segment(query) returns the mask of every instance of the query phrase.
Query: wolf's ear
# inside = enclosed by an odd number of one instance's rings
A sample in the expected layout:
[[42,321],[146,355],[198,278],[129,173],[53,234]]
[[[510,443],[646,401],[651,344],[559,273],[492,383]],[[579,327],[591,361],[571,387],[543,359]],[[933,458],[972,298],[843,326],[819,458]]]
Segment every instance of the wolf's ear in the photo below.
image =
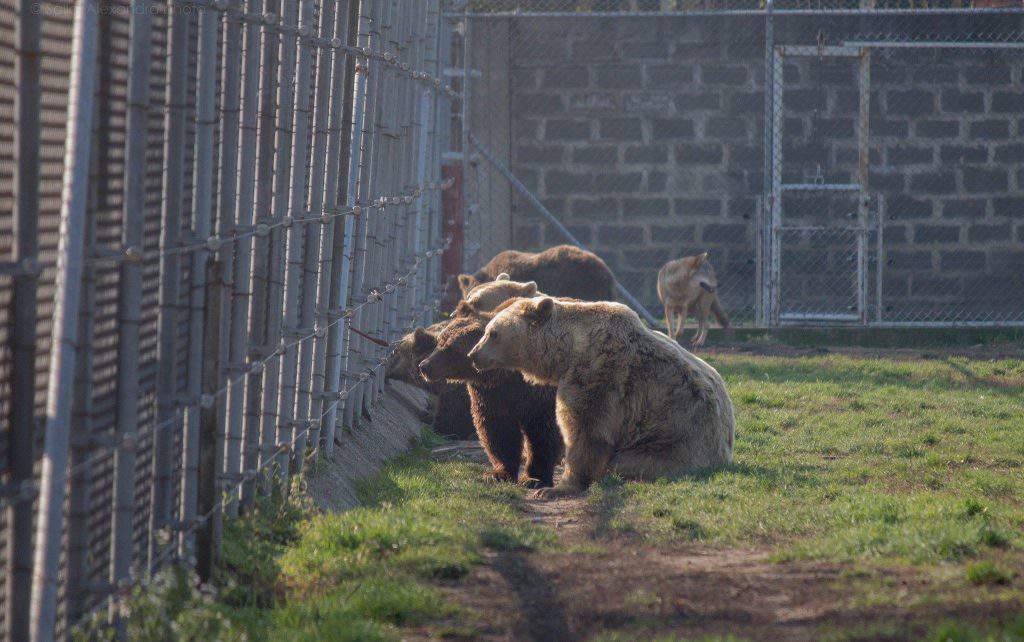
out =
[[417,327],[414,332],[414,344],[418,351],[432,351],[436,345],[436,337],[432,335],[422,327]]
[[475,310],[471,304],[465,300],[461,300],[458,304],[453,314],[453,317],[464,316],[468,316],[474,313]]
[[550,318],[555,307],[554,300],[549,297],[543,297],[536,305],[531,315],[532,321],[538,325],[547,322]]
[[538,291],[538,287],[536,281],[529,281],[524,284],[524,296],[529,297],[535,296]]
[[501,272],[495,279],[497,281],[504,281],[511,280],[509,274],[505,272]]
[[459,274],[458,279],[459,287],[465,297],[475,286],[479,284],[477,280],[473,275],[465,274]]
[[704,252],[696,257],[696,261],[695,262],[697,266],[701,265],[707,260],[709,252]]

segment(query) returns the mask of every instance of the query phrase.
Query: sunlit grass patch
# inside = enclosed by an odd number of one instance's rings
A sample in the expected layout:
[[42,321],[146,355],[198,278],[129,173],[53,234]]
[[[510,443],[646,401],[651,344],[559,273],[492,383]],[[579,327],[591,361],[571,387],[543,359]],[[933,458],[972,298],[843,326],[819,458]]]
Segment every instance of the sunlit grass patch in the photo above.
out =
[[769,546],[779,559],[877,560],[916,564],[969,561],[995,549],[1019,549],[1024,543],[1021,533],[1024,471],[1019,463],[1024,450],[1024,391],[1004,384],[1024,377],[1024,362],[1000,362],[866,359],[830,355],[819,357],[716,356],[709,359],[723,375],[736,407],[737,429],[734,464],[722,469],[651,484],[606,480],[592,492],[589,503],[607,530],[641,534],[659,541],[699,541],[712,544]]
[[482,483],[478,464],[432,461],[421,448],[386,466],[379,475],[360,485],[363,506],[346,512],[325,514],[284,503],[273,519],[257,515],[228,525],[226,568],[236,578],[227,580],[240,594],[229,599],[236,620],[258,638],[296,640],[371,640],[400,638],[398,627],[418,625],[452,616],[456,608],[444,601],[436,582],[461,578],[482,561],[485,550],[531,550],[551,544],[553,535],[522,518],[523,491],[506,485]]

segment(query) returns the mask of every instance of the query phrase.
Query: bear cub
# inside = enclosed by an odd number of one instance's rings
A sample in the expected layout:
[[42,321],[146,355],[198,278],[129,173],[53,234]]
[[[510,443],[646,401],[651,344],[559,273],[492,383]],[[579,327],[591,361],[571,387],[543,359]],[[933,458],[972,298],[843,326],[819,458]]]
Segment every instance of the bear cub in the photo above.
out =
[[[475,310],[463,300],[459,305],[447,327],[437,336],[436,349],[418,366],[424,378],[432,382],[444,381],[464,383],[469,393],[474,426],[493,469],[484,476],[497,481],[519,482],[528,487],[537,488],[553,485],[554,467],[560,459],[564,448],[555,415],[555,389],[549,386],[529,385],[517,371],[497,370],[481,373],[474,368],[468,357],[469,350],[483,337],[485,327],[494,314]],[[524,452],[524,440],[526,477],[520,480],[519,474]]]

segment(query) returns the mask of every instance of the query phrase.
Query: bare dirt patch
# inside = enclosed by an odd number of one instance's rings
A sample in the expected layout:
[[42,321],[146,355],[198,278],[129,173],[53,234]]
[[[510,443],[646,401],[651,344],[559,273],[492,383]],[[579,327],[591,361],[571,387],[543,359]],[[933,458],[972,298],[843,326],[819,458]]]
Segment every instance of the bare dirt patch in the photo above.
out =
[[[980,623],[1010,619],[1024,607],[1020,599],[922,600],[918,605],[864,603],[872,582],[881,581],[899,595],[932,594],[936,579],[909,567],[873,569],[870,573],[837,563],[771,561],[771,549],[714,547],[697,544],[652,544],[637,537],[609,536],[598,511],[588,508],[583,497],[547,501],[525,501],[526,518],[554,529],[560,541],[556,551],[509,550],[488,552],[486,560],[466,577],[441,583],[447,598],[461,607],[460,615],[438,626],[408,632],[407,639],[450,638],[500,641],[541,640],[645,640],[667,635],[682,638],[733,635],[743,639],[772,640],[817,640],[831,636],[858,639],[918,639],[943,619]],[[473,443],[449,444],[435,450],[435,457],[480,460],[483,452]]]

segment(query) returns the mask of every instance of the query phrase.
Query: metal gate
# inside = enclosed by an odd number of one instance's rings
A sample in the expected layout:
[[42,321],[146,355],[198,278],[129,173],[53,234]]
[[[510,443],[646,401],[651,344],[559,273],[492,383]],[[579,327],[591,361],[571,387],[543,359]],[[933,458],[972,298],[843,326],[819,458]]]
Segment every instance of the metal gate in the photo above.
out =
[[[773,50],[771,115],[771,167],[772,184],[770,198],[770,309],[772,324],[818,322],[867,323],[869,205],[871,201],[868,193],[870,81],[870,52],[865,48],[820,45],[816,46],[778,46]],[[802,127],[803,122],[787,120],[787,103],[801,100],[798,93],[786,96],[786,62],[801,57],[829,60],[831,65],[855,65],[857,116],[845,133],[854,143],[848,151],[856,156],[856,171],[852,176],[831,171],[838,159],[826,157],[839,154],[844,150],[827,150],[820,156],[809,139],[817,134],[812,127]],[[838,98],[830,97],[823,106],[823,122],[829,122],[830,110],[841,111]]]

